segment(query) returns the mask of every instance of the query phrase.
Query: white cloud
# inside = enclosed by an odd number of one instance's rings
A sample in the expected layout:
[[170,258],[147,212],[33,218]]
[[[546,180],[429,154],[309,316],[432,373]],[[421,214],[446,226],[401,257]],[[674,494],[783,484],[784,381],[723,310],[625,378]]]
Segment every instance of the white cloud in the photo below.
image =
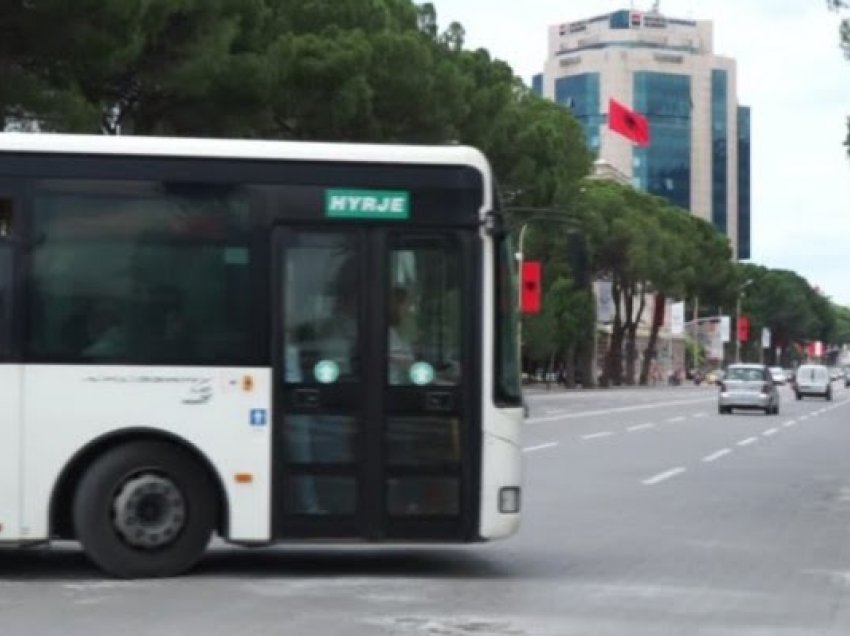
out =
[[[844,59],[838,46],[838,16],[826,10],[826,2],[817,0],[661,0],[661,12],[672,16],[714,20],[715,52],[738,59],[738,100],[752,108],[752,234],[753,261],[769,266],[794,269],[842,303],[850,304],[850,183],[850,163],[842,143],[846,135],[846,120],[850,110],[850,63]],[[630,7],[629,0],[435,0],[442,26],[456,19],[466,27],[468,46],[487,48],[497,57],[510,63],[517,74],[527,80],[542,68],[546,53],[547,26]],[[648,9],[652,2],[636,1],[637,9]]]

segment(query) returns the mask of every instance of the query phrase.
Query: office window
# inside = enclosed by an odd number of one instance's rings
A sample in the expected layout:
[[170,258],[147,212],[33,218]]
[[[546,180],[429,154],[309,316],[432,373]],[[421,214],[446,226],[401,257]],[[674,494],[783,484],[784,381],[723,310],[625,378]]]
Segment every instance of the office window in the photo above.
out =
[[728,181],[727,161],[728,151],[727,145],[728,131],[727,111],[728,89],[727,71],[715,68],[712,72],[711,85],[712,150],[712,220],[715,227],[724,234],[728,232],[727,221],[728,207],[727,203]]
[[532,92],[537,95],[543,97],[543,74],[536,74],[532,77],[531,88]]
[[568,108],[583,127],[589,148],[593,151],[598,151],[602,118],[600,104],[600,80],[598,72],[581,74],[558,78],[555,85],[555,102]]
[[665,198],[675,205],[690,210],[691,150],[691,78],[685,75],[649,72],[635,72],[634,77],[634,109],[648,118],[650,124],[652,143],[647,148],[634,147],[634,177],[643,189],[651,193]]
[[751,258],[751,205],[750,182],[750,107],[739,107],[737,111],[738,125],[738,249],[737,256],[741,261]]
[[627,10],[620,10],[611,14],[609,20],[609,28],[618,30],[630,28],[630,16],[631,12]]

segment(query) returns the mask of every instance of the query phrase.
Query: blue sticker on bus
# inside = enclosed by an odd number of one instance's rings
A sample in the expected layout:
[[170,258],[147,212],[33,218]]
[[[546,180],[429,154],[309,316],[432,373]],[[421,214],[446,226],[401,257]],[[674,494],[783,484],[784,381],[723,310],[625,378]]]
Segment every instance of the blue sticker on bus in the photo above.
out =
[[265,426],[267,423],[267,413],[266,409],[251,409],[250,414],[250,422],[251,426]]

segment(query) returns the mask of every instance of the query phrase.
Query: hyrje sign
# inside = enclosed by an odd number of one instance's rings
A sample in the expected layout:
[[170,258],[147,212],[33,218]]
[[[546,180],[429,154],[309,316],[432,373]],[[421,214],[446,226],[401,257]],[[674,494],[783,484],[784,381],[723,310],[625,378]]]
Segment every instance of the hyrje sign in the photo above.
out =
[[364,219],[405,220],[409,219],[410,213],[410,197],[408,192],[402,191],[330,189],[326,191],[325,204],[325,215],[329,218]]

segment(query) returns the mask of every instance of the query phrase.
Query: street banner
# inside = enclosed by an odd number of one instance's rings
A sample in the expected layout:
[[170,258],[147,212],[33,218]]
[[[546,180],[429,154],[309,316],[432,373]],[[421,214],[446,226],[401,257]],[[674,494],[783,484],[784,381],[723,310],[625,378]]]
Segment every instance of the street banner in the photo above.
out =
[[676,302],[671,305],[671,333],[674,335],[681,335],[684,333],[685,313],[685,302]]
[[521,311],[526,314],[536,314],[541,311],[542,297],[542,289],[541,285],[542,271],[542,266],[540,261],[524,261],[522,264]]
[[765,327],[762,330],[762,334],[761,338],[762,344],[762,349],[769,349],[771,341],[771,332],[769,328]]
[[729,316],[721,316],[720,321],[720,331],[722,342],[726,343],[730,342],[731,338],[731,321]]
[[737,337],[739,342],[745,342],[749,340],[750,330],[750,322],[748,317],[744,315],[739,315],[737,322]]
[[614,302],[612,294],[612,283],[605,281],[597,281],[593,284],[596,297],[596,314],[598,323],[609,323],[613,320],[615,311],[614,306]]
[[707,352],[708,358],[714,360],[722,360],[724,352],[722,334],[722,320],[719,324],[715,323],[709,323],[711,328],[709,332],[710,336],[709,346]]

